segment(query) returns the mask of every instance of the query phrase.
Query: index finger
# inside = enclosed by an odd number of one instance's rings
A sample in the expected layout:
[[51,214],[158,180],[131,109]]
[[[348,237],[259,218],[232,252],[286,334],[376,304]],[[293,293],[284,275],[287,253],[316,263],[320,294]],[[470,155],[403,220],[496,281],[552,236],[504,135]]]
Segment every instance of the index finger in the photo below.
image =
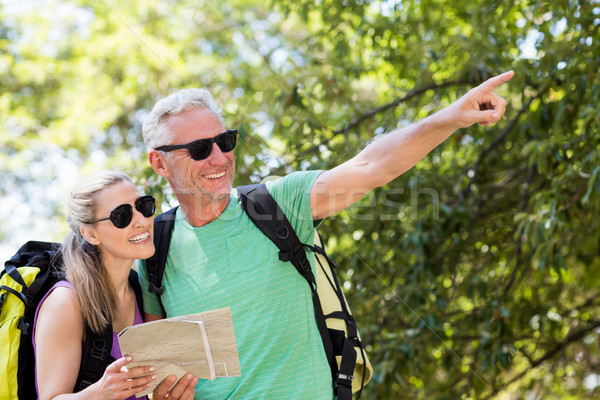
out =
[[506,82],[510,80],[514,75],[514,72],[515,71],[511,70],[504,73],[491,78],[487,80],[479,86],[483,87],[491,92],[495,90],[497,87]]
[[106,369],[107,371],[112,372],[120,372],[122,367],[131,362],[134,359],[130,356],[125,356],[127,357],[122,357],[118,359],[109,365]]
[[164,379],[154,390],[153,394],[153,398],[165,398],[172,386],[176,383],[177,379],[177,375],[171,374]]
[[185,393],[194,395],[194,389],[198,380],[192,374],[188,373],[181,377],[175,386],[170,389],[169,393],[169,397],[177,399],[181,398]]

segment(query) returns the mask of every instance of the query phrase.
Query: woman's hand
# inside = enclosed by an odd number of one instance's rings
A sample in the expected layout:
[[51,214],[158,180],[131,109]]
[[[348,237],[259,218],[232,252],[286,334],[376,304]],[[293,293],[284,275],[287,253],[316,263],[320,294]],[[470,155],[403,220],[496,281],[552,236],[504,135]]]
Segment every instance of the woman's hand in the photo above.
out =
[[108,366],[100,380],[93,385],[98,398],[105,399],[125,399],[147,389],[151,383],[158,377],[152,374],[155,368],[148,366],[140,367],[126,368],[126,365],[132,361],[132,357],[129,356],[120,358]]
[[170,375],[159,385],[156,388],[150,397],[153,400],[161,400],[166,398],[184,400],[193,400],[195,391],[195,387],[199,380],[191,374],[185,374],[170,391],[169,390],[177,380],[176,375]]

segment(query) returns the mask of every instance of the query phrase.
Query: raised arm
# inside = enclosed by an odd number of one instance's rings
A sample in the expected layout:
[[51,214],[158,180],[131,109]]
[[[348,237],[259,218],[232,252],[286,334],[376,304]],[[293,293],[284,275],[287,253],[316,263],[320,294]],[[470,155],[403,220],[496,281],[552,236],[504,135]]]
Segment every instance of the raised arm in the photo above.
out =
[[473,89],[461,98],[447,107],[428,117],[407,127],[395,130],[373,141],[353,158],[334,168],[321,174],[314,183],[311,192],[311,209],[314,220],[325,218],[342,210],[362,198],[368,191],[386,184],[411,168],[434,148],[445,140],[457,129],[468,127],[476,123],[483,125],[492,125],[500,120],[505,111],[506,101],[493,92],[497,87],[511,79],[514,74],[513,70],[489,79]]

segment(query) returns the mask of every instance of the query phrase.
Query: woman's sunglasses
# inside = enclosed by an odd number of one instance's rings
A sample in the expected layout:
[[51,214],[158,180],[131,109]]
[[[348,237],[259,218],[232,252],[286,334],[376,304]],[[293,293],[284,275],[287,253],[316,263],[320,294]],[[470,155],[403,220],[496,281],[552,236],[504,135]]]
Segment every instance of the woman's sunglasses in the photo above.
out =
[[205,159],[212,153],[213,143],[216,143],[222,152],[229,152],[235,149],[238,130],[228,130],[212,138],[200,139],[187,144],[177,145],[168,145],[157,147],[156,150],[168,152],[179,149],[186,148],[188,151],[192,159],[198,161]]
[[[109,217],[93,220],[85,223],[90,224],[106,220],[110,220],[116,228],[122,229],[126,227],[131,223],[133,216],[133,207],[129,204],[122,204],[117,207],[111,212]],[[136,210],[140,212],[145,218],[151,217],[155,212],[155,199],[151,196],[143,196],[135,200],[134,205]]]

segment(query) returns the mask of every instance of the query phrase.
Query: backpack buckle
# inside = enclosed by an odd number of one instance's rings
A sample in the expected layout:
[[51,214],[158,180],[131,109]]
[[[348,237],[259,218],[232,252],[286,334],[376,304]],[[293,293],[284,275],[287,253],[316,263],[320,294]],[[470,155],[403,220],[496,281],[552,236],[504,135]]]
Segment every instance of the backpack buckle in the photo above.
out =
[[299,245],[292,248],[286,252],[280,251],[279,254],[279,259],[285,262],[289,261],[296,267],[301,275],[308,279],[310,279],[311,283],[315,283],[314,276],[312,273],[311,265],[306,256],[303,246]]
[[354,380],[354,376],[352,375],[348,375],[340,373],[338,373],[337,380],[338,385],[340,385],[340,384],[348,387],[352,387],[352,383]]
[[82,390],[92,385],[95,382],[92,382],[88,380],[83,380],[80,382],[79,389],[80,390]]
[[150,283],[148,290],[151,293],[155,293],[159,295],[162,295],[164,291],[164,286],[158,287],[152,283]]
[[20,330],[24,333],[23,334],[27,335],[30,327],[30,324],[25,322],[24,317],[20,318],[17,326],[19,330]]

